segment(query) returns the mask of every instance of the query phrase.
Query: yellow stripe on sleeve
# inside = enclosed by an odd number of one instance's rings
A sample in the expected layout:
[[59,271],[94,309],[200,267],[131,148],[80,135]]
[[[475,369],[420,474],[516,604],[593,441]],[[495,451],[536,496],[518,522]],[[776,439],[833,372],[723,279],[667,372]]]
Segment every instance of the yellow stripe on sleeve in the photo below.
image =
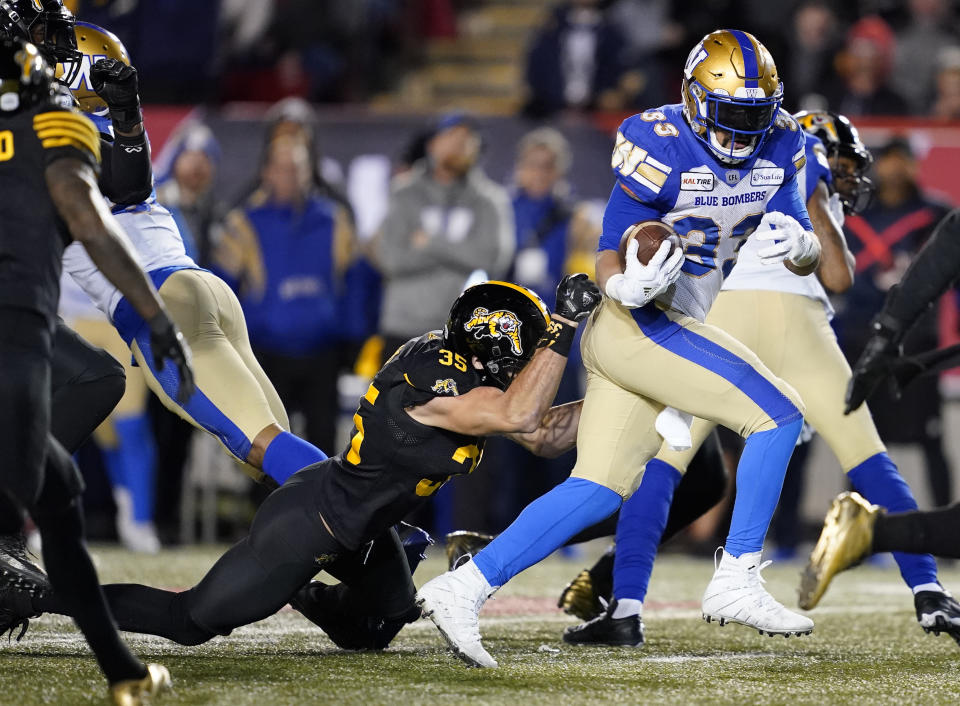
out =
[[99,134],[95,126],[88,118],[77,112],[61,111],[52,111],[35,115],[32,123],[43,147],[47,149],[64,146],[70,146],[90,152],[99,163],[100,160],[100,143]]

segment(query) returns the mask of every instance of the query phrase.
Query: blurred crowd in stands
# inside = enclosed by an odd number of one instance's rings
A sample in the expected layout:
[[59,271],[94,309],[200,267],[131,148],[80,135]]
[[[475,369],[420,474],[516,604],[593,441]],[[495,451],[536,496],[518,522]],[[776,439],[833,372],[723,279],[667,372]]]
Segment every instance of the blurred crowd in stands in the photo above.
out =
[[[384,202],[384,218],[364,235],[356,196],[320,149],[323,138],[310,102],[361,102],[388,87],[422,58],[424,39],[457,36],[460,17],[487,4],[479,0],[126,0],[77,0],[81,18],[111,28],[124,40],[139,69],[146,103],[284,99],[270,110],[261,151],[249,157],[249,185],[227,202],[216,189],[222,155],[216,134],[195,116],[180,125],[156,159],[158,198],[173,213],[192,257],[227,280],[239,294],[255,351],[302,436],[331,454],[339,452],[357,398],[384,359],[405,339],[443,325],[450,302],[473,277],[505,278],[530,286],[550,304],[555,285],[566,272],[592,271],[603,201],[582,201],[570,187],[574,151],[562,131],[536,124],[516,143],[512,171],[500,184],[483,171],[485,141],[504,140],[468,114],[452,113],[425,121],[384,169],[379,195],[364,187],[365,203]],[[960,40],[955,3],[948,0],[702,0],[573,0],[557,4],[528,40],[526,117],[540,119],[566,111],[603,110],[622,112],[676,101],[685,54],[699,37],[720,25],[755,31],[775,56],[786,88],[785,109],[827,108],[855,116],[924,116],[945,120],[960,119]],[[184,469],[190,466],[192,430],[147,395],[128,368],[129,399],[113,419],[113,429],[81,454],[90,493],[104,495],[105,481],[125,475],[110,469],[125,462],[137,477],[115,497],[118,532],[131,548],[152,551],[159,543],[184,539]],[[856,359],[867,337],[869,322],[948,206],[921,189],[911,143],[898,138],[874,147],[877,194],[868,210],[847,219],[845,231],[857,261],[856,285],[836,303],[835,329],[848,358]],[[537,461],[507,443],[493,442],[486,449],[483,471],[441,489],[431,511],[416,521],[439,533],[454,528],[500,531],[528,502],[567,475],[574,453],[552,462]],[[935,377],[926,379],[898,403],[882,396],[871,405],[885,441],[915,445],[921,452],[934,505],[953,501],[950,469],[944,452],[940,394]],[[798,513],[806,454],[801,446],[787,480],[773,538],[787,557],[801,537]],[[917,326],[907,346],[923,350],[960,334],[957,297],[951,294]],[[574,358],[561,387],[560,402],[582,395],[581,370]],[[719,528],[711,525],[696,536],[706,540]]]
[[[526,113],[540,117],[565,109],[626,110],[674,101],[686,53],[699,37],[717,27],[738,27],[755,33],[773,53],[785,84],[788,110],[828,107],[850,115],[912,115],[960,119],[960,40],[956,3],[951,0],[757,0],[568,0],[555,3],[526,0],[517,4],[544,6],[548,20],[528,38]],[[291,94],[322,102],[361,102],[393,86],[405,72],[423,62],[429,39],[454,38],[467,31],[465,17],[496,0],[210,0],[72,0],[82,19],[113,29],[138,61],[147,102],[219,102],[231,100],[275,100]]]

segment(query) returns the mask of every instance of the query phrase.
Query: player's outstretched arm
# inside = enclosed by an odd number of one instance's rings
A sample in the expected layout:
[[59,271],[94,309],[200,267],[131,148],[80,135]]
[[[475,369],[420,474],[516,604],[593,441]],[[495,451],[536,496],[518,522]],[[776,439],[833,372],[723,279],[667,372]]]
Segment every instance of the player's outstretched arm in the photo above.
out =
[[566,362],[576,327],[594,309],[601,299],[600,290],[584,274],[564,277],[557,289],[557,303],[552,323],[531,360],[504,391],[484,385],[457,397],[437,397],[424,404],[407,410],[411,417],[423,424],[473,436],[536,432],[555,397]]
[[555,458],[576,446],[578,425],[582,409],[582,399],[569,403],[552,407],[545,414],[540,424],[534,432],[507,434],[509,438],[536,455],[547,458]]
[[162,368],[164,359],[170,358],[177,367],[181,383],[178,392],[179,401],[186,401],[195,390],[189,350],[182,336],[165,311],[157,292],[132,255],[124,232],[110,212],[98,189],[96,175],[89,165],[77,158],[61,158],[46,166],[45,177],[49,193],[56,209],[65,222],[73,238],[82,243],[96,266],[119,290],[151,328],[151,345],[157,367]]
[[[807,204],[808,213],[815,232],[819,238],[821,249],[820,261],[817,273],[823,285],[831,292],[841,293],[847,290],[854,283],[855,259],[848,247],[841,229],[843,213],[838,196],[831,197],[824,181],[819,181]],[[839,208],[836,214],[831,203],[831,198]]]

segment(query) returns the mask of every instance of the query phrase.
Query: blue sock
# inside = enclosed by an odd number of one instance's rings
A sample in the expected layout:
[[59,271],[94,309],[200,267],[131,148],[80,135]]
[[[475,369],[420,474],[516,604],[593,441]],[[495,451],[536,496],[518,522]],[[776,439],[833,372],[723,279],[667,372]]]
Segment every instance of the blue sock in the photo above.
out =
[[[901,512],[917,509],[917,504],[908,485],[900,475],[896,466],[884,451],[869,458],[846,473],[854,488],[870,502],[884,507],[890,512]],[[937,566],[934,558],[927,554],[908,554],[894,551],[893,555],[899,567],[902,577],[911,588],[920,584],[937,582]]]
[[616,532],[616,551],[613,574],[613,594],[616,599],[632,599],[644,601],[658,548],[667,521],[674,492],[682,477],[681,473],[670,465],[657,459],[651,459],[646,465],[642,481],[636,492],[622,504]]
[[787,466],[802,428],[803,420],[800,418],[771,430],[754,433],[747,438],[737,469],[736,484],[736,493],[730,529],[725,546],[726,551],[737,558],[740,554],[761,551],[767,530],[778,502]]
[[268,446],[264,455],[263,464],[263,469],[266,474],[282,485],[290,476],[305,467],[327,459],[327,455],[310,443],[288,432],[284,431],[273,439]]
[[155,489],[155,462],[156,452],[154,439],[146,413],[118,418],[112,420],[118,442],[117,448],[104,452],[104,459],[108,475],[113,486],[126,488],[132,500],[133,519],[137,522],[148,522],[153,521]]
[[528,505],[510,526],[474,557],[474,562],[491,586],[502,586],[514,576],[547,556],[562,545],[576,533],[608,517],[617,510],[622,500],[618,493],[589,480],[571,477]]

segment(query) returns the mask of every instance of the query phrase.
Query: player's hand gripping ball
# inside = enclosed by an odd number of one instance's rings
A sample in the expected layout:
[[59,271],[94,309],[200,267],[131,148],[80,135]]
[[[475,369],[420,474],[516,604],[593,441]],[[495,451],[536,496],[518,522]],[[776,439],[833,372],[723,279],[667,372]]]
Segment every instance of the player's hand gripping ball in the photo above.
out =
[[669,226],[660,221],[651,220],[638,223],[626,230],[621,238],[618,251],[621,267],[626,269],[626,255],[630,241],[636,240],[638,244],[636,259],[643,265],[647,265],[660,248],[664,241],[669,241],[671,245],[667,253],[668,258],[676,248],[681,246],[680,238]]

